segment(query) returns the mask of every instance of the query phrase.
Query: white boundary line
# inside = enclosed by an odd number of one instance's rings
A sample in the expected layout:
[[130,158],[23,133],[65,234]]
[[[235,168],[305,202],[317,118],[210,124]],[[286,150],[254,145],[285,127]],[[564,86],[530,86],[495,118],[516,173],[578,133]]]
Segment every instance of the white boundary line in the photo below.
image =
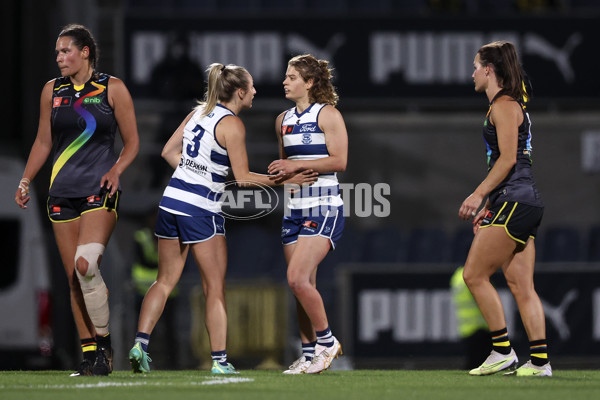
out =
[[89,383],[51,385],[0,385],[0,389],[31,389],[35,390],[44,389],[92,389],[108,387],[125,387],[148,386],[171,386],[175,387],[188,386],[207,385],[224,384],[250,382],[255,380],[251,378],[233,377],[210,377],[205,380],[200,382],[196,381],[177,383],[153,382],[107,382]]

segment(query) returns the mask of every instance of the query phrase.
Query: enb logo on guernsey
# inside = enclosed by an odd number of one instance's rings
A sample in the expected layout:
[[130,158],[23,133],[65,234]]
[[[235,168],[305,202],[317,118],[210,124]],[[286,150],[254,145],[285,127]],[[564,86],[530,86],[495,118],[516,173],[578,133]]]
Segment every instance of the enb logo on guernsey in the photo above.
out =
[[83,99],[83,103],[86,104],[99,104],[103,101],[100,98],[96,97],[87,97]]
[[[270,187],[257,182],[249,181],[233,181],[225,183],[223,195],[220,198],[222,202],[222,212],[224,217],[237,220],[249,220],[261,218],[269,214],[275,210],[279,202],[278,196],[274,189]],[[239,187],[238,183],[252,185],[249,187]]]

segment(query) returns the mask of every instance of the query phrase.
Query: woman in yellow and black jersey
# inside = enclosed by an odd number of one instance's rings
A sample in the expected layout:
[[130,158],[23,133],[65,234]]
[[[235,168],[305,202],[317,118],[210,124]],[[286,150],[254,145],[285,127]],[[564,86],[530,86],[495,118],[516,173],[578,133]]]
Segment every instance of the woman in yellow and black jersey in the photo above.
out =
[[69,76],[58,77],[54,82],[52,97],[51,128],[54,142],[53,154],[53,166],[50,187],[50,195],[56,197],[83,197],[98,190],[99,180],[115,163],[114,145],[117,123],[114,111],[110,104],[108,95],[112,88],[110,75],[94,72],[88,81],[79,86],[72,83]]
[[[37,135],[30,152],[26,167],[15,195],[15,201],[24,210],[29,199],[29,185],[52,153],[52,168],[48,201],[48,213],[70,286],[71,307],[81,342],[83,360],[78,370],[70,376],[107,375],[112,371],[112,350],[108,326],[109,317],[108,291],[100,273],[100,259],[116,224],[120,190],[119,184],[120,176],[135,158],[139,149],[139,140],[132,99],[122,80],[94,71],[99,56],[96,42],[88,29],[80,25],[68,25],[60,32],[56,44],[56,60],[62,76],[46,83],[42,91],[40,103],[40,117]],[[122,139],[123,149],[117,159],[114,154],[114,143],[117,126]]]
[[[517,137],[516,159],[514,165],[502,182],[493,189],[489,195],[490,204],[498,204],[510,201],[537,207],[543,207],[544,205],[535,184],[532,173],[532,147],[531,122],[523,100],[513,99],[520,107],[522,114],[522,123],[518,126]],[[484,122],[483,135],[487,151],[488,171],[492,169],[500,156],[500,151],[497,128],[491,120],[491,112],[495,101],[505,95],[501,89],[491,101],[488,113]]]
[[[527,95],[524,83],[524,77],[514,45],[510,42],[500,41],[481,46],[475,58],[473,78],[476,92],[485,92],[491,105],[484,123],[483,134],[487,149],[489,174],[472,194],[465,199],[459,210],[459,218],[473,221],[475,236],[465,264],[463,276],[489,327],[493,349],[482,365],[469,371],[471,375],[489,375],[500,371],[514,373],[520,376],[552,376],[552,371],[548,357],[544,310],[533,284],[535,257],[534,239],[541,221],[544,208],[531,173],[531,137],[529,116],[524,106]],[[518,306],[530,343],[530,360],[518,368],[518,359],[510,344],[503,307],[497,292],[490,282],[490,276],[501,267]]]

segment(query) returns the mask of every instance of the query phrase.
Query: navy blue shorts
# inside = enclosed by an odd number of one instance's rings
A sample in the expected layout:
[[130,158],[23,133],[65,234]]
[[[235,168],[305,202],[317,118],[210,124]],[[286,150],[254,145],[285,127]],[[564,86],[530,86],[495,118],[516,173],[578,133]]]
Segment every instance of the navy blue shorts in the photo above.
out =
[[337,241],[341,238],[344,226],[345,219],[342,206],[324,212],[312,213],[302,213],[303,210],[292,210],[292,215],[283,217],[281,236],[283,245],[296,243],[299,237],[304,237],[319,236],[327,238],[330,240],[332,250],[334,250]]
[[155,235],[160,238],[169,239],[180,239],[182,244],[188,244],[206,241],[216,235],[225,235],[225,220],[221,215],[215,214],[203,216],[186,216],[174,214],[159,208],[155,229]]
[[117,217],[118,215],[119,203],[121,191],[117,190],[111,199],[108,196],[108,192],[103,189],[99,189],[98,193],[86,197],[76,198],[68,198],[49,196],[47,202],[47,210],[49,219],[53,222],[68,222],[78,219],[83,214],[87,212],[99,209],[106,209],[108,212],[114,210]]
[[504,227],[508,235],[517,242],[525,244],[530,237],[535,238],[537,231],[542,219],[544,209],[541,207],[530,206],[516,202],[505,202],[494,206],[490,209],[482,221],[481,228],[489,226],[500,226]]

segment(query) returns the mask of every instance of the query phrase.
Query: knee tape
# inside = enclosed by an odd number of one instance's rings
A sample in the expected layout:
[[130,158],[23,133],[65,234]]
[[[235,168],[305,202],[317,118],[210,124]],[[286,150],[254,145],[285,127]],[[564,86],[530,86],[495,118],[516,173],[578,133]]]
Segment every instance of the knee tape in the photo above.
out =
[[88,267],[85,275],[81,274],[75,266],[75,270],[78,277],[89,317],[96,328],[98,334],[104,334],[108,333],[109,308],[108,307],[108,290],[101,276],[98,262],[104,251],[105,247],[99,243],[87,243],[77,247],[75,258],[75,264],[80,257],[84,259],[88,262]]
[[[105,247],[99,243],[86,243],[88,244],[78,245],[75,256],[75,269],[83,290],[86,287],[92,287],[97,286],[98,282],[102,280],[99,269],[99,265],[98,262],[104,251]],[[88,264],[87,272],[83,276],[76,267],[78,258],[84,258]]]

